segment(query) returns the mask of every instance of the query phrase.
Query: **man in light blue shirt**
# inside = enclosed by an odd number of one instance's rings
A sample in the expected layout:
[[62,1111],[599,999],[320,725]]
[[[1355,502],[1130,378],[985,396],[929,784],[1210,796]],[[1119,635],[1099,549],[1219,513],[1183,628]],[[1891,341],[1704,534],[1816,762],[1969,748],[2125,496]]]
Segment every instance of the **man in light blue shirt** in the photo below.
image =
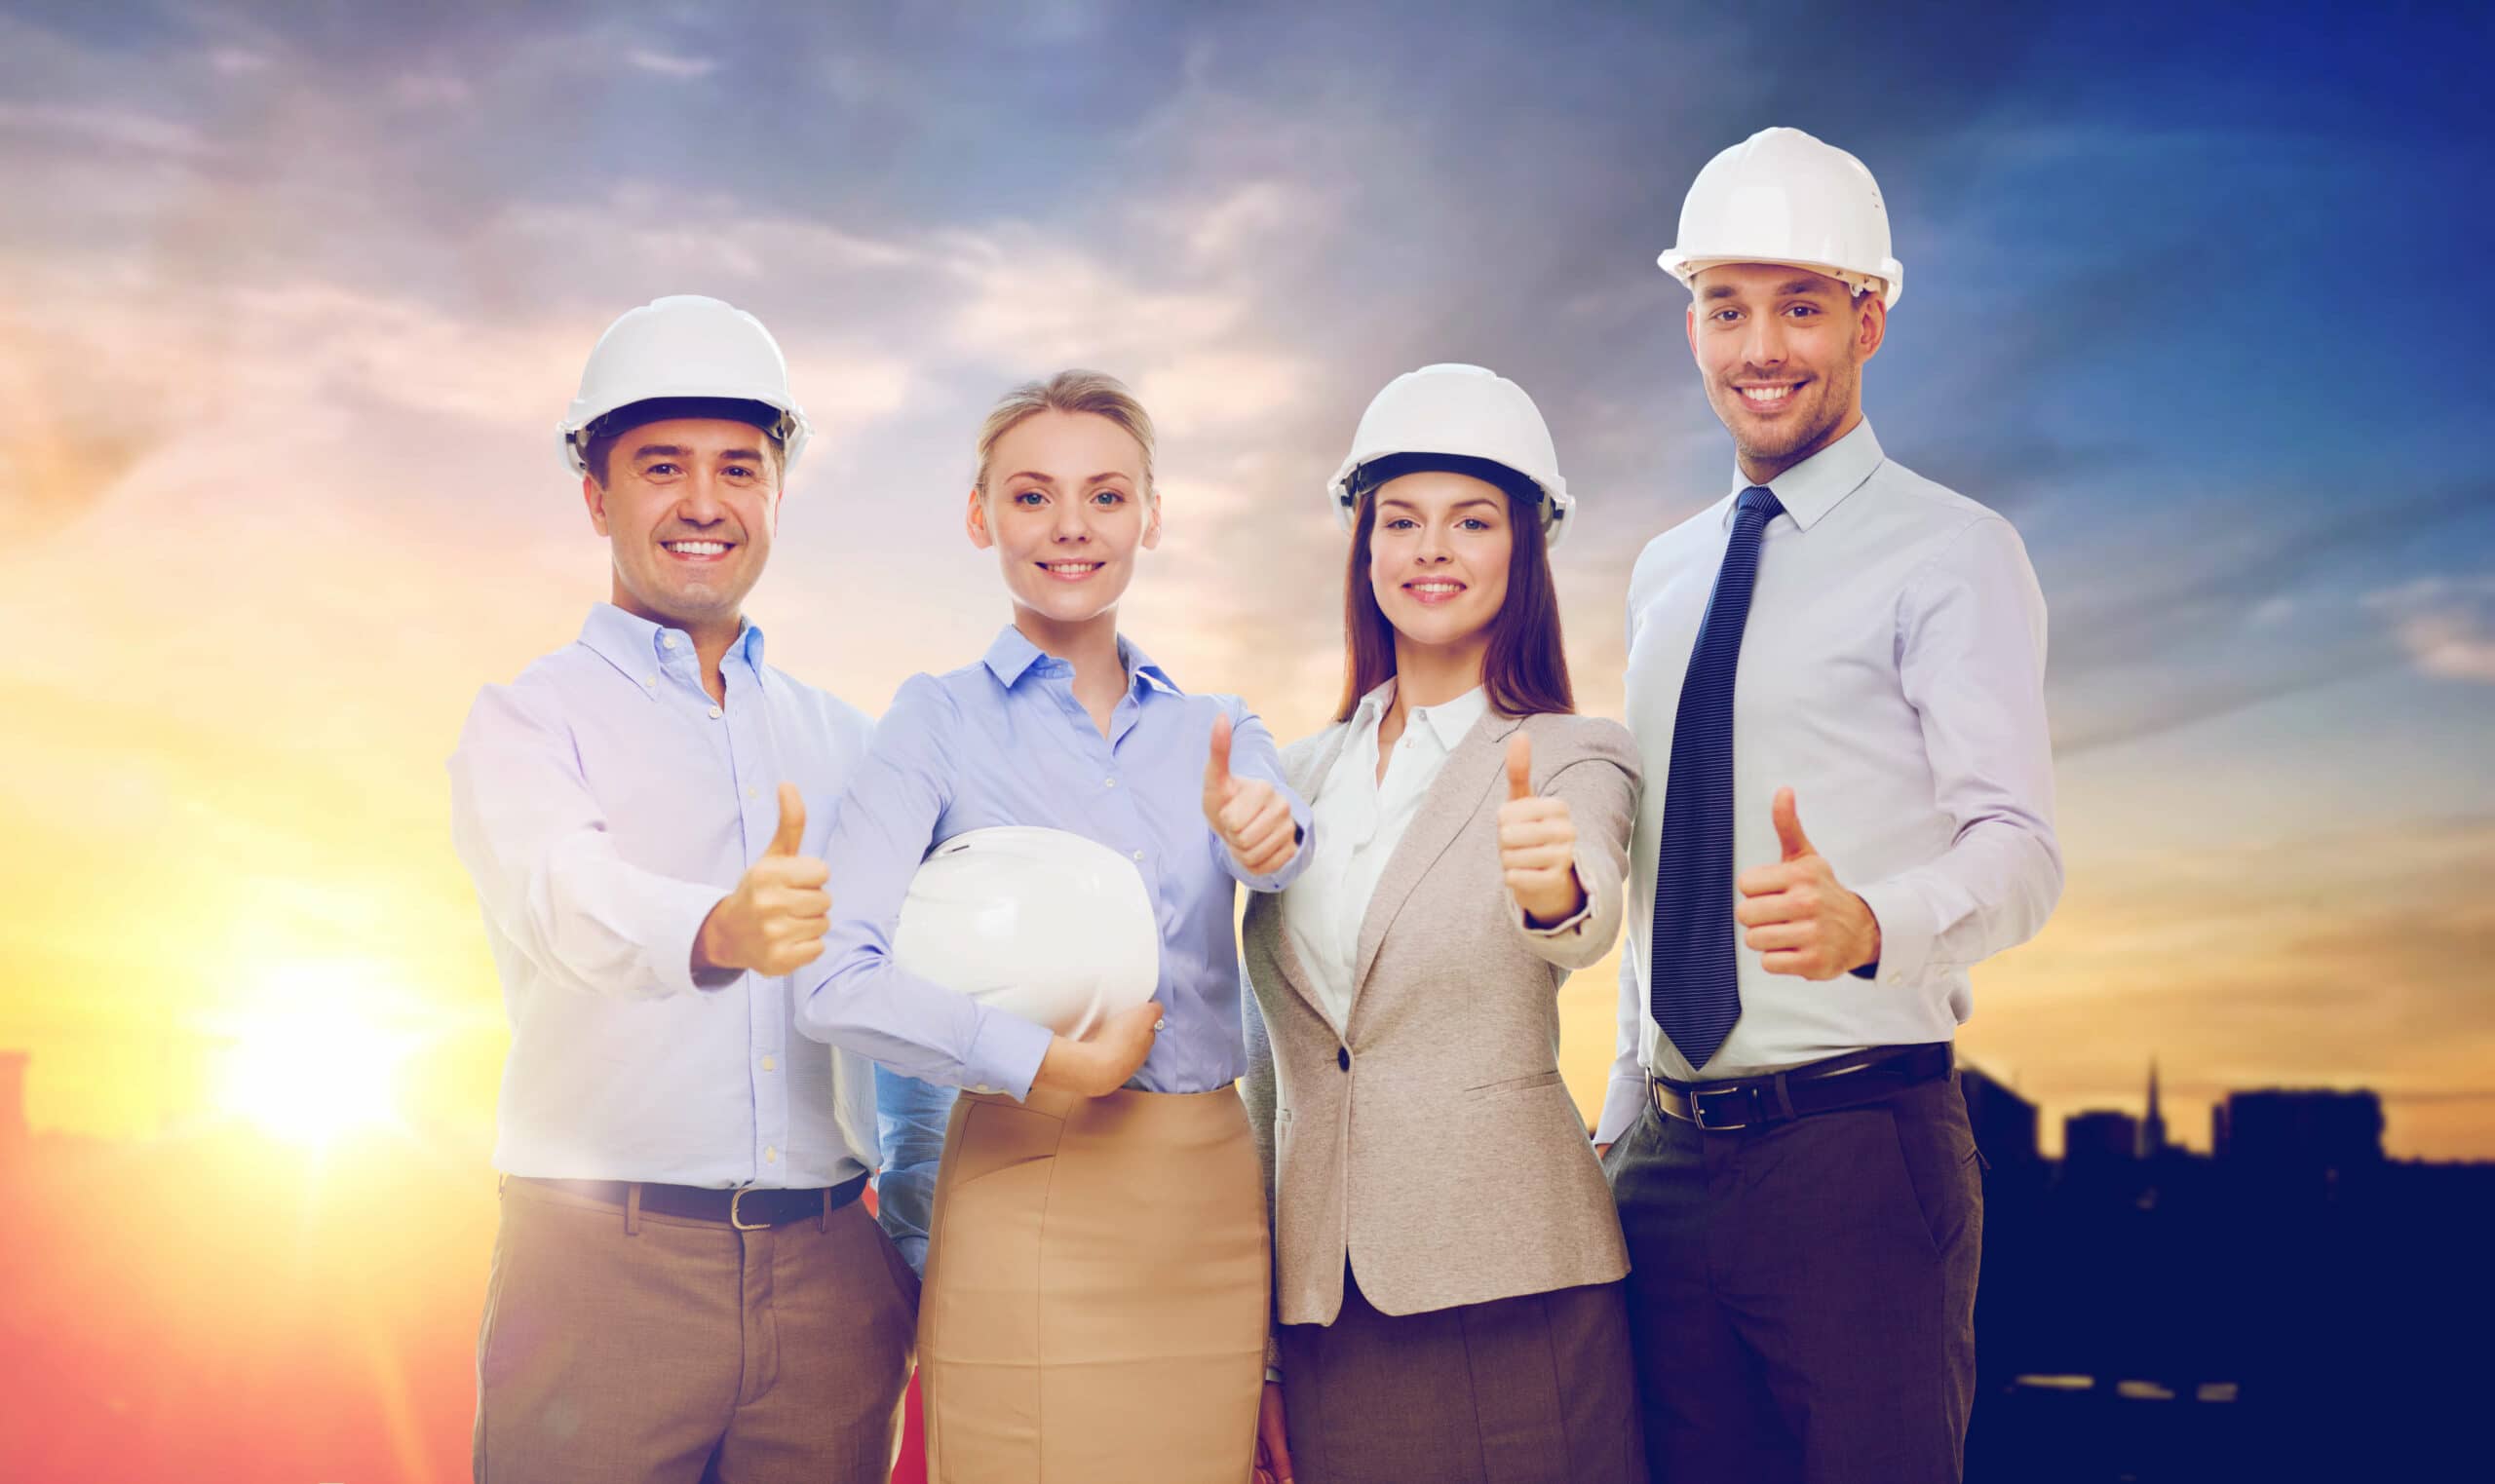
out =
[[857,1199],[877,1157],[872,1066],[798,1035],[788,973],[819,954],[828,907],[823,863],[801,854],[805,818],[825,819],[870,739],[863,713],[767,665],[763,632],[741,610],[771,551],[785,474],[807,438],[777,346],[757,321],[715,300],[678,296],[629,312],[599,341],[562,432],[564,455],[613,560],[612,602],[594,605],[577,640],[480,695],[450,763],[455,842],[480,896],[512,1024],[495,1159],[507,1178],[480,1345],[475,1477],[538,1480],[881,1480],[893,1462],[914,1330],[917,1279]]

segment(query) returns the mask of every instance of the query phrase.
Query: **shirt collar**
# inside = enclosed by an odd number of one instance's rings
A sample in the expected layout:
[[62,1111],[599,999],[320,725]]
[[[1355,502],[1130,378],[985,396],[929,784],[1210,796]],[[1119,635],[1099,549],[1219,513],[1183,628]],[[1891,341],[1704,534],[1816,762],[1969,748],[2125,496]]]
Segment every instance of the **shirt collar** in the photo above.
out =
[[[1478,686],[1465,694],[1435,706],[1415,707],[1414,716],[1434,734],[1443,750],[1451,753],[1487,711],[1486,686]],[[1397,678],[1391,677],[1363,697],[1355,714],[1355,725],[1371,731],[1386,709],[1392,705],[1397,690]]]
[[[1011,624],[1005,627],[982,657],[982,663],[1007,690],[1013,689],[1024,674],[1039,666],[1042,673],[1072,673],[1066,663],[1049,656]],[[1159,666],[1123,634],[1117,638],[1118,653],[1132,692],[1139,694],[1146,689],[1159,689],[1175,696],[1184,694]]]
[[[1768,485],[1785,511],[1801,530],[1807,530],[1867,480],[1886,459],[1867,417],[1846,436],[1774,478]],[[1740,492],[1750,485],[1737,468],[1731,496],[1726,500],[1720,524],[1729,526]]]
[[[690,658],[695,652],[690,635],[681,629],[667,628],[603,601],[594,603],[583,625],[578,641],[637,680],[647,674],[651,663],[663,664],[675,653]],[[763,633],[750,620],[742,620],[740,631],[729,647],[728,655],[740,655],[758,671],[763,662]],[[669,635],[675,636],[679,649],[670,650],[665,642]]]

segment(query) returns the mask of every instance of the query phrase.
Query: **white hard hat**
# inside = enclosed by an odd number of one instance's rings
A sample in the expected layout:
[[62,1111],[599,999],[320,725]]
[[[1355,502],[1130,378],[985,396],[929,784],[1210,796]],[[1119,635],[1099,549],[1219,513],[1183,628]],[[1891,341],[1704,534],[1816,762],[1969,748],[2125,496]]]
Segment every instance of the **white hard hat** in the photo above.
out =
[[1081,835],[1046,827],[1007,826],[973,830],[945,841],[927,856],[911,879],[894,939],[895,961],[902,970],[1073,1038],[1086,1034],[1110,1015],[1149,1001],[1158,985],[1161,942],[1154,907],[1138,870],[1121,854]]
[[584,450],[595,421],[611,411],[647,400],[667,398],[727,399],[759,402],[779,411],[784,469],[794,464],[810,434],[810,424],[790,394],[786,361],[775,340],[756,318],[718,299],[698,295],[672,295],[625,312],[604,331],[586,363],[578,394],[558,428],[562,458],[571,473],[586,473]]
[[1877,182],[1859,159],[1797,129],[1770,128],[1719,153],[1701,171],[1684,201],[1676,244],[1660,255],[1658,264],[1687,285],[1704,269],[1727,263],[1773,263],[1806,267],[1845,282],[1858,292],[1876,289],[1891,308],[1902,293],[1902,266],[1893,255],[1889,222]]
[[1372,400],[1360,422],[1351,449],[1326,489],[1345,530],[1356,530],[1357,503],[1354,476],[1363,465],[1397,454],[1440,454],[1478,458],[1502,465],[1530,480],[1542,495],[1542,518],[1549,546],[1555,547],[1569,533],[1573,501],[1558,471],[1553,438],[1537,407],[1520,386],[1485,368],[1466,363],[1439,363],[1398,376]]

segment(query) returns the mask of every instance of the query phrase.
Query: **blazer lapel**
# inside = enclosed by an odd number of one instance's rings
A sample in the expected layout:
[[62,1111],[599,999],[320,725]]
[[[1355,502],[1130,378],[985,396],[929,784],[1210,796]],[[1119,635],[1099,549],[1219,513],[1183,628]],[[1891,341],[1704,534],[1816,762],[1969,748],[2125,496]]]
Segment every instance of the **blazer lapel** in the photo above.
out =
[[[1271,948],[1286,982],[1339,1038],[1345,1028],[1334,1024],[1318,996],[1312,991],[1310,975],[1298,957],[1289,932],[1284,928],[1279,897],[1273,902]],[[1302,768],[1287,770],[1292,787],[1313,808],[1318,795],[1344,749],[1350,734],[1349,725],[1336,724],[1323,745],[1312,750]]]
[[1486,713],[1450,754],[1387,865],[1365,913],[1359,937],[1353,997],[1355,1007],[1370,973],[1388,929],[1423,877],[1472,818],[1485,789],[1504,766],[1504,742],[1521,719]]

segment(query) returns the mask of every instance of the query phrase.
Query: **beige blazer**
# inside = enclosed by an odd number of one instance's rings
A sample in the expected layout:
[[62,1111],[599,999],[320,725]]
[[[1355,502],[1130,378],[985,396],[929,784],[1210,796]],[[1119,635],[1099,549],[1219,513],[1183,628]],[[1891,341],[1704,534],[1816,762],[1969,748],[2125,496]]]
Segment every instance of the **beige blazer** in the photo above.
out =
[[[1360,932],[1348,1025],[1328,1021],[1283,929],[1280,894],[1257,894],[1247,910],[1243,948],[1254,1001],[1246,1013],[1250,1068],[1242,1085],[1274,1210],[1277,1319],[1330,1324],[1340,1311],[1347,1255],[1364,1293],[1381,1313],[1403,1314],[1623,1278],[1629,1263],[1612,1198],[1555,1062],[1560,1038],[1555,994],[1568,972],[1602,958],[1619,933],[1626,851],[1635,811],[1639,754],[1628,730],[1608,720],[1547,713],[1520,720],[1487,713],[1452,751],[1382,875]],[[1553,937],[1527,933],[1497,861],[1497,813],[1507,797],[1504,758],[1509,736],[1521,724],[1532,738],[1535,791],[1568,800],[1589,908],[1573,929]],[[1349,728],[1339,724],[1288,747],[1282,758],[1292,788],[1313,801],[1343,750]]]

